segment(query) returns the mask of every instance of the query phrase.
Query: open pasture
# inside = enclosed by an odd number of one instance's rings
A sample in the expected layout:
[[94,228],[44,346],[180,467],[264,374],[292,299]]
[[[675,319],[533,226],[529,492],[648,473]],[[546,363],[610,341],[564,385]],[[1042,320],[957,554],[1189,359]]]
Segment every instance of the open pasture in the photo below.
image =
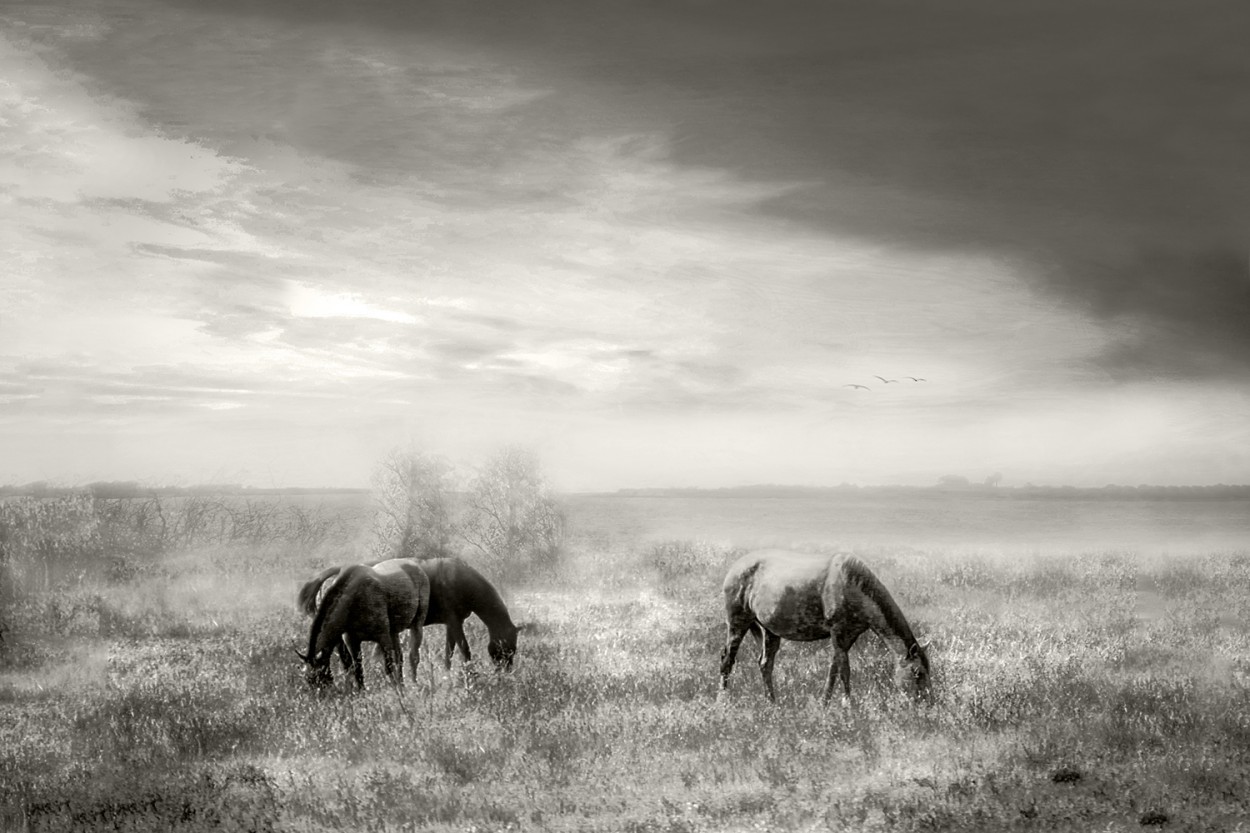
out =
[[[570,538],[558,568],[496,577],[516,620],[527,623],[512,674],[489,673],[481,624],[469,622],[477,675],[442,672],[442,628],[428,630],[420,673],[400,694],[386,685],[380,660],[370,660],[364,694],[352,695],[336,662],[336,690],[321,697],[307,689],[294,648],[307,638],[308,620],[295,612],[295,589],[318,568],[352,558],[353,540],[324,542],[313,549],[280,542],[224,542],[64,583],[12,601],[0,674],[0,829],[29,830],[709,830],[1135,830],[1154,823],[1187,830],[1246,830],[1250,815],[1250,513],[1244,503],[1052,502],[1040,506],[960,497],[874,505],[870,499],[803,501],[572,497],[567,504]],[[776,665],[778,704],[766,701],[748,639],[725,698],[716,697],[718,655],[725,635],[719,587],[726,565],[747,549],[761,545],[857,552],[885,582],[922,640],[930,640],[936,704],[923,708],[897,697],[890,686],[891,656],[870,632],[851,651],[855,705],[819,704],[829,651],[821,644],[784,643]]]

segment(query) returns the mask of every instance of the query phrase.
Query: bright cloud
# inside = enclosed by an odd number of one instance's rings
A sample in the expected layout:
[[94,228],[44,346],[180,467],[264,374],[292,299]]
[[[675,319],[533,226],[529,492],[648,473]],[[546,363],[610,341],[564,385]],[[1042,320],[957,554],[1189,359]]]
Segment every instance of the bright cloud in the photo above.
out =
[[43,61],[0,34],[0,182],[8,200],[74,203],[93,200],[135,200],[168,203],[181,192],[208,192],[216,190],[242,169],[237,161],[225,159],[195,143],[136,132],[136,118],[127,104],[114,101],[104,103],[90,96],[76,80],[51,71]]
[[416,324],[419,319],[410,314],[367,302],[358,293],[342,292],[327,292],[318,288],[291,282],[288,286],[287,296],[290,313],[297,317],[322,318],[367,318],[406,324]]

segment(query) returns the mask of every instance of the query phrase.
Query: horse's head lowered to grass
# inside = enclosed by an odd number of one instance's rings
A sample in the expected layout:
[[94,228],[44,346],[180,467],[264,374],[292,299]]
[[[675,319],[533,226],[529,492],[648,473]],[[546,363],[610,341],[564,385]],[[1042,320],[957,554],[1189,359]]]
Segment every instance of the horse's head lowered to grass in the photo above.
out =
[[933,698],[929,660],[927,651],[928,645],[915,642],[904,653],[896,656],[895,683],[900,689],[920,700],[931,702]]
[[504,671],[511,670],[517,649],[518,635],[525,628],[525,624],[517,625],[504,624],[497,627],[497,631],[491,635],[487,650],[490,657],[496,668]]
[[334,682],[330,666],[330,652],[326,651],[324,657],[320,658],[314,656],[310,656],[295,649],[295,653],[305,664],[305,680],[311,688],[320,690],[326,688]]

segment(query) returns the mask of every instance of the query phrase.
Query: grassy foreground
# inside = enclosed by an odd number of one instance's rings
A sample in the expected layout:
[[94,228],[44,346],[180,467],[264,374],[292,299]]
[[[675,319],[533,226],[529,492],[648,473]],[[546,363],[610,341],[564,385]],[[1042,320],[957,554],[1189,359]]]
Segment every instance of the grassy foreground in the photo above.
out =
[[[296,583],[339,553],[297,554],[278,548],[218,547],[168,559],[120,578],[94,580],[25,602],[11,618],[0,682],[0,830],[608,830],[612,831],[793,830],[1135,830],[1154,825],[1187,830],[1250,830],[1250,552],[1231,552],[1179,559],[1099,551],[1023,559],[968,553],[884,548],[860,553],[892,590],[923,640],[930,637],[938,703],[928,709],[895,699],[888,687],[890,656],[870,633],[852,651],[853,708],[818,703],[827,654],[819,645],[784,644],[777,665],[778,705],[765,701],[748,640],[727,698],[716,698],[716,671],[723,630],[718,584],[735,550],[693,541],[602,543],[573,541],[558,572],[500,583],[525,630],[514,674],[445,675],[441,667],[442,628],[429,628],[421,673],[397,696],[374,661],[363,695],[307,692],[293,647],[306,637],[308,622],[293,610]],[[469,639],[484,660],[484,631],[475,621]]]

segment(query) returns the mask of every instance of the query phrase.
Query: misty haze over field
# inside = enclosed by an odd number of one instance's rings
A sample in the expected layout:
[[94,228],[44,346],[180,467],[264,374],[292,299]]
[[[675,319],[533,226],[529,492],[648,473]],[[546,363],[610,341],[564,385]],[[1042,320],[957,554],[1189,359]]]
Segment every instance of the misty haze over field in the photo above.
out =
[[118,0],[106,4],[0,1],[0,483],[121,481],[363,487],[385,450],[409,442],[469,467],[504,442],[533,446],[561,491],[764,483],[934,485],[943,475],[1002,476],[1004,485],[1250,483],[1250,60],[1244,42],[1250,7],[1234,1],[811,2],[519,3]]

